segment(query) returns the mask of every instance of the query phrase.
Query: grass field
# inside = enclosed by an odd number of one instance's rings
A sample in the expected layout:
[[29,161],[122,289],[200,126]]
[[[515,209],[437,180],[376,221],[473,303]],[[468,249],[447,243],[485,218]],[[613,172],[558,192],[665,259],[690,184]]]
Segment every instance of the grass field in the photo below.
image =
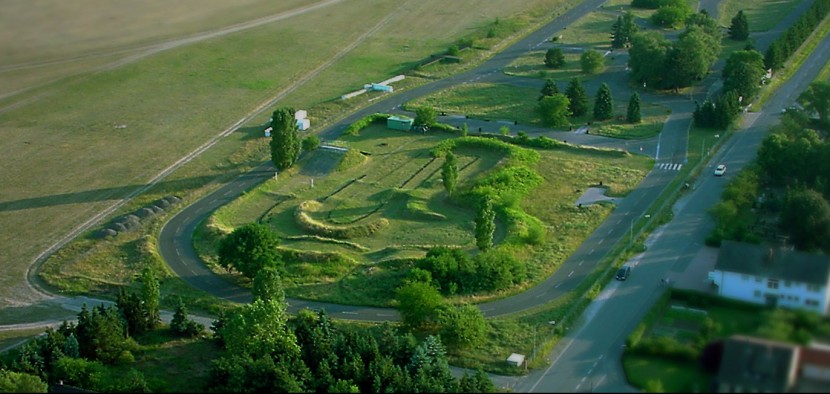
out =
[[[254,136],[257,128],[244,128],[221,139],[200,157],[176,170],[151,190],[142,190],[157,174],[249,114],[249,125],[263,123],[272,106],[285,105],[310,109],[372,81],[388,78],[415,61],[446,49],[451,43],[497,20],[522,20],[525,27],[544,20],[564,2],[549,0],[505,2],[481,1],[470,14],[468,4],[455,3],[382,1],[364,5],[337,1],[314,3],[309,1],[269,2],[251,0],[231,7],[225,2],[198,3],[185,2],[169,7],[167,2],[150,2],[145,11],[118,9],[120,3],[89,1],[73,8],[46,1],[37,10],[44,14],[30,20],[19,16],[34,13],[24,2],[3,3],[4,28],[17,32],[7,36],[26,38],[1,44],[14,56],[4,56],[0,71],[1,80],[25,81],[26,86],[2,83],[19,94],[0,96],[0,129],[5,135],[0,150],[2,192],[0,199],[0,246],[8,274],[0,282],[0,307],[28,302],[35,297],[25,284],[26,271],[35,257],[74,228],[131,193],[142,193],[118,212],[129,212],[167,194],[181,195],[187,202],[216,185],[210,182],[232,176],[267,158]],[[217,29],[259,16],[291,15],[283,19],[251,29],[216,36],[145,57],[116,68],[92,72],[105,63],[138,54],[133,49]],[[310,117],[317,128],[338,117],[318,118],[312,109]],[[56,12],[67,23],[48,25]],[[200,9],[185,18],[180,11],[188,7]],[[122,257],[104,260],[125,267]],[[442,28],[424,29],[421,22],[426,21]],[[342,110],[353,108],[355,103],[332,107]],[[300,6],[322,5],[301,13]],[[148,28],[147,20],[157,20],[157,28]],[[309,70],[316,70],[315,78],[308,78]],[[121,17],[128,10],[130,18]]]
[[750,32],[762,32],[770,30],[778,24],[782,18],[788,14],[800,2],[796,0],[757,0],[748,2],[739,0],[727,0],[719,4],[719,23],[725,27],[730,27],[732,18],[741,10],[743,10],[748,22]]
[[[304,170],[269,181],[219,210],[205,223],[224,232],[258,219],[270,225],[283,239],[283,247],[318,252],[334,252],[345,256],[355,264],[287,264],[288,296],[343,303],[388,306],[402,277],[409,267],[404,259],[423,256],[429,246],[450,245],[474,251],[474,211],[449,203],[439,177],[443,159],[433,159],[428,151],[440,141],[453,136],[448,133],[416,134],[391,130],[378,125],[362,130],[359,136],[343,136],[343,145],[368,154],[363,164],[316,179],[312,188]],[[527,257],[529,269],[536,273],[534,281],[547,277],[611,211],[611,206],[599,205],[579,210],[573,205],[583,189],[603,179],[610,195],[624,195],[640,182],[651,166],[651,160],[645,157],[578,149],[538,150],[542,157],[535,169],[544,179],[543,184],[522,202],[521,206],[529,214],[541,220],[550,229],[547,245],[516,252]],[[390,224],[372,235],[349,238],[344,242],[308,237],[309,232],[297,223],[295,212],[302,202],[319,201],[309,214],[313,219],[335,226],[351,226],[386,219]],[[461,185],[468,184],[499,167],[504,160],[500,153],[481,149],[464,148],[457,151]],[[215,261],[213,244],[210,239],[197,241],[205,261]],[[476,301],[484,300],[493,295],[478,295]],[[333,155],[318,151],[313,155]]]

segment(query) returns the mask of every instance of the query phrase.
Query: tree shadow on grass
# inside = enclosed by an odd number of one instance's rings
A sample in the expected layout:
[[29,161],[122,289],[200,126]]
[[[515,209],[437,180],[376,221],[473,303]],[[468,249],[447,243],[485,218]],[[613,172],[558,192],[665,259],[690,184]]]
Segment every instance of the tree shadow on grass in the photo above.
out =
[[[137,184],[116,187],[104,188],[68,193],[0,202],[0,211],[12,211],[53,206],[100,201],[117,200],[125,197],[146,187],[146,184]],[[216,179],[216,176],[198,176],[175,180],[161,182],[153,187],[162,190],[183,190],[194,189]]]

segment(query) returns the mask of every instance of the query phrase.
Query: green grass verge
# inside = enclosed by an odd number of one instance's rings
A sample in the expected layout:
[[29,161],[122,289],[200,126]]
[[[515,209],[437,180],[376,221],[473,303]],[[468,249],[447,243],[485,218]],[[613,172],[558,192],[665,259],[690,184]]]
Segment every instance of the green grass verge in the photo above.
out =
[[718,9],[718,19],[720,26],[729,27],[732,19],[739,11],[743,10],[748,22],[750,32],[762,32],[770,30],[778,24],[782,18],[786,16],[800,2],[796,0],[756,0],[752,1],[738,0],[727,0],[720,3]]

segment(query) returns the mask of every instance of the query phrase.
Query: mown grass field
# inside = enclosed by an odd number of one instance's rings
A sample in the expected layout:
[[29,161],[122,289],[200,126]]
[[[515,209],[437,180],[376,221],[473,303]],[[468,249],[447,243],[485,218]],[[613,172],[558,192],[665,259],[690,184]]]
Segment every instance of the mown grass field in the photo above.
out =
[[750,32],[762,32],[770,30],[778,24],[783,16],[787,15],[800,2],[796,0],[760,0],[750,1],[729,0],[722,2],[719,6],[719,21],[722,26],[729,27],[732,19],[739,11],[743,10],[748,22]]
[[[480,31],[498,18],[521,29],[545,20],[566,1],[530,0],[511,2],[481,2],[471,14],[468,4],[382,1],[365,4],[336,1],[259,27],[212,38],[149,56],[110,70],[89,72],[105,62],[136,54],[132,49],[233,24],[262,15],[275,15],[313,4],[309,1],[267,2],[251,0],[234,8],[223,2],[200,3],[186,2],[165,8],[166,2],[153,2],[144,13],[117,8],[119,3],[88,1],[79,6],[42,9],[43,17],[27,19],[18,16],[33,12],[20,3],[3,4],[5,21],[2,28],[22,30],[12,37],[25,37],[26,52],[5,41],[14,57],[6,57],[0,77],[27,82],[32,89],[0,98],[0,125],[5,137],[0,149],[2,191],[0,198],[0,244],[7,273],[0,281],[0,307],[28,301],[33,296],[23,282],[29,265],[39,253],[98,212],[146,185],[154,176],[249,114],[248,125],[262,124],[272,109],[258,107],[283,94],[275,104],[309,109],[314,131],[364,102],[329,104],[336,98],[369,82],[388,78],[415,62],[447,48],[455,40]],[[177,194],[189,202],[224,178],[236,175],[268,157],[254,126],[220,139],[212,148],[124,206],[118,213],[127,213],[167,194]],[[136,269],[128,245],[124,253],[101,259],[94,254],[78,264],[99,267],[84,269],[92,274],[80,282],[122,283],[123,279],[110,273]],[[318,117],[312,107],[328,103],[328,117]],[[56,12],[68,24],[44,26]],[[189,17],[172,17],[187,7],[200,8]],[[89,253],[85,245],[70,246],[65,253]],[[490,39],[495,44],[507,40],[518,30]],[[73,71],[84,73],[44,84]],[[69,285],[81,292],[87,285],[73,282]],[[424,29],[423,20],[442,28]],[[477,49],[479,56],[486,56],[487,48]],[[19,92],[23,85],[5,85]],[[123,249],[117,239],[111,249]],[[313,69],[315,78],[304,79]],[[156,29],[147,20],[158,20]],[[167,11],[171,16],[158,18]]]

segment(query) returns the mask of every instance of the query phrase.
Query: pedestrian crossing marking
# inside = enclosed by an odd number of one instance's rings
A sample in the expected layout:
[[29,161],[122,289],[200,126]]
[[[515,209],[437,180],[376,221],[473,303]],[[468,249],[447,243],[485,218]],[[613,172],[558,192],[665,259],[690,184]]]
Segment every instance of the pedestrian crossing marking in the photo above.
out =
[[678,171],[682,168],[683,165],[679,163],[659,163],[657,166],[658,168],[663,170]]

